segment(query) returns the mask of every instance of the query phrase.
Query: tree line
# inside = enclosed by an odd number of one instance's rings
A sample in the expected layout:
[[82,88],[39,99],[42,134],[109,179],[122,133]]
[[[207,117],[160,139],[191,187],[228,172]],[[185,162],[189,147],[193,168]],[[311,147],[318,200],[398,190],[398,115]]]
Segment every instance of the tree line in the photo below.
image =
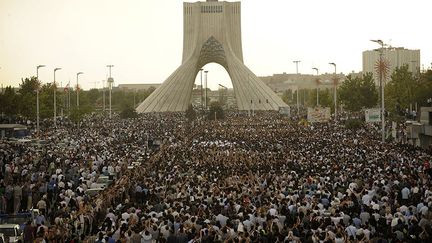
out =
[[[384,94],[386,111],[396,116],[402,116],[407,115],[406,111],[413,107],[417,104],[417,107],[432,105],[432,70],[416,73],[409,71],[408,64],[395,69],[385,84],[385,89]],[[344,81],[337,87],[337,98],[338,106],[342,106],[346,111],[357,112],[367,108],[379,107],[380,101],[380,92],[379,87],[375,85],[372,73],[366,73],[362,75],[354,77],[349,74]],[[300,103],[308,107],[316,107],[317,89],[301,89],[298,91]],[[319,88],[319,105],[323,107],[334,107],[333,88]],[[288,90],[283,93],[282,99],[288,104],[295,106],[297,101],[296,97],[297,91]]]
[[[79,108],[78,110],[77,101],[76,88],[62,88],[56,87],[53,83],[41,84],[36,77],[29,77],[21,80],[19,88],[15,88],[8,86],[3,89],[0,95],[0,113],[3,118],[12,118],[8,120],[13,120],[17,117],[32,120],[36,119],[37,90],[39,87],[39,110],[41,119],[52,118],[54,113],[54,92],[56,89],[56,98],[57,116],[63,115],[78,119],[87,113],[94,112],[103,112],[104,102],[105,101],[105,112],[109,110],[109,89],[105,90],[105,100],[103,95],[103,91],[99,89],[82,90],[78,90],[79,96]],[[124,110],[132,110],[153,92],[155,88],[151,87],[146,90],[129,91],[114,89],[112,91],[112,107],[113,111],[120,112]]]
[[[103,112],[103,91],[99,89],[79,90],[79,110],[76,104],[76,89],[60,89],[51,83],[42,84],[34,77],[22,79],[18,89],[9,86],[4,88],[0,95],[0,113],[3,118],[11,118],[20,117],[32,120],[36,120],[36,91],[39,86],[40,119],[52,118],[54,109],[54,90],[57,89],[56,98],[58,116],[63,114],[77,120],[85,114],[93,111]],[[407,110],[414,107],[428,106],[432,105],[432,70],[416,73],[412,73],[406,65],[395,69],[385,85],[385,101],[386,111],[395,116],[405,116]],[[379,88],[375,84],[372,73],[368,73],[354,77],[350,75],[337,87],[338,106],[352,112],[357,112],[367,108],[379,107]],[[114,111],[119,112],[126,117],[133,117],[135,107],[147,98],[156,88],[152,87],[146,90],[138,90],[134,92],[114,89],[112,93],[112,106]],[[308,107],[316,107],[317,89],[300,89],[299,94],[299,102]],[[333,88],[319,88],[319,106],[334,108]],[[283,100],[288,104],[295,106],[297,91],[287,90],[282,95]],[[109,99],[109,91],[105,89],[105,111],[108,111]]]

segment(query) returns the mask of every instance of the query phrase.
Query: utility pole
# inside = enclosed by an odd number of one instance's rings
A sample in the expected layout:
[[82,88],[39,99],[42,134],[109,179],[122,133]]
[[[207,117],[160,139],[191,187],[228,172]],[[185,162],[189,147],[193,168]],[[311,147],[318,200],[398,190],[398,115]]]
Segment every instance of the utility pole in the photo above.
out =
[[111,120],[112,116],[112,87],[114,80],[111,75],[111,68],[115,66],[113,65],[107,65],[107,66],[109,69],[109,76],[108,80],[109,88],[109,117]]
[[103,112],[105,112],[105,103],[106,105],[105,96],[105,80],[102,80],[103,87],[102,91],[103,95]]
[[53,101],[54,105],[53,104],[54,108],[54,127],[57,128],[56,117],[57,115],[56,110],[57,112],[56,97],[57,88],[56,83],[56,71],[61,70],[61,68],[55,68],[54,71],[54,84],[53,82],[54,90],[54,103]]
[[79,83],[78,81],[79,75],[83,74],[83,72],[78,72],[76,75],[76,81],[77,85],[76,89],[77,101],[76,100],[77,104],[77,109],[79,109]]
[[336,65],[333,61],[332,63],[329,63],[329,64],[334,66],[334,71],[335,69],[334,73],[335,75],[333,83],[334,85],[334,108],[335,112],[334,113],[334,118],[336,122],[337,120],[337,81],[338,83],[337,76],[337,72]]
[[204,96],[205,100],[204,102],[205,106],[205,110],[207,110],[207,92],[208,72],[209,72],[207,69],[205,72],[204,70],[205,76],[205,98]]
[[39,124],[40,119],[39,108],[39,90],[40,86],[39,79],[39,71],[38,73],[39,68],[42,68],[46,66],[44,65],[38,65],[37,68],[37,88],[36,92],[37,98],[36,104],[37,114],[37,122],[36,127],[37,135],[39,138],[39,133],[40,129]]
[[383,78],[385,78],[386,66],[383,60],[383,54],[385,43],[381,40],[370,40],[373,42],[377,43],[381,46],[379,50],[379,59],[378,70],[379,79],[381,94],[381,124],[382,142],[385,142],[385,106],[384,100],[385,102],[384,95],[384,87]]
[[318,108],[319,104],[319,77],[318,79],[319,72],[318,68],[317,68],[313,67],[315,68],[311,68],[316,71],[317,78],[316,81],[317,86],[316,93],[317,91],[316,101],[316,105]]
[[201,107],[201,110],[203,110],[203,80],[202,73],[203,69],[201,67],[200,72],[200,76],[201,92],[201,105],[200,103]]
[[[299,86],[298,79],[296,80],[297,88],[296,96],[297,104],[297,115],[301,114],[300,113],[299,106]],[[299,75],[298,68],[298,63],[302,62],[299,60],[294,61],[292,62],[296,64],[296,69],[297,79],[298,77],[298,73]]]

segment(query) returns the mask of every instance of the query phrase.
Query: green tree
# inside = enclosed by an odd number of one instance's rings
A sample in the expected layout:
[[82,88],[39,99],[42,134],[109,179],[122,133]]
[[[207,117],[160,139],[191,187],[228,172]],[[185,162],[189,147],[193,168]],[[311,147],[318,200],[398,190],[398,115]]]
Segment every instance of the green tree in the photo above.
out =
[[215,120],[215,116],[219,121],[220,119],[224,119],[225,114],[222,106],[219,102],[213,102],[209,104],[211,105],[210,106],[208,116],[207,118],[210,120]]
[[133,118],[137,118],[138,116],[137,112],[136,111],[133,107],[126,107],[120,112],[120,116],[122,119]]
[[360,77],[353,78],[351,75],[348,75],[345,81],[339,86],[338,91],[339,100],[344,106],[347,110],[355,112],[359,111],[363,108],[371,108],[377,105],[378,99],[378,91],[374,84],[373,77],[371,73],[367,73]]
[[191,103],[188,107],[188,108],[185,113],[186,118],[190,121],[191,121],[195,120],[197,115],[195,109],[194,111],[193,107]]
[[289,90],[285,90],[282,95],[282,100],[287,104],[293,104],[294,102],[292,98],[294,97],[295,98],[292,90],[290,88]]
[[414,98],[419,107],[423,106],[427,106],[431,105],[427,103],[427,100],[432,98],[432,70],[427,70],[427,71],[420,74],[417,85]]
[[42,119],[49,118],[53,116],[53,107],[54,107],[53,103],[54,93],[53,95],[54,90],[54,86],[51,83],[42,85],[41,90],[40,88],[39,98],[40,116]]
[[393,112],[399,112],[409,107],[410,105],[415,103],[415,92],[419,89],[418,83],[412,72],[408,71],[408,64],[403,66],[395,69],[391,76],[391,80],[386,84],[385,89],[385,100],[386,110]]
[[[330,107],[332,110],[334,106],[333,103],[333,89],[326,88],[324,89],[320,89],[319,94],[319,102],[321,107]],[[315,104],[316,102],[316,97],[313,97],[309,99],[314,99]],[[316,96],[316,93],[315,94]]]
[[36,77],[30,77],[32,78],[28,78],[22,79],[22,83],[20,84],[19,97],[18,101],[17,106],[21,115],[28,118],[35,119],[36,117],[36,91],[40,85],[40,81],[37,81]]
[[104,105],[102,103],[102,92],[101,92],[97,89],[90,89],[90,90],[85,92],[85,96],[86,96],[89,103],[89,105],[91,105],[95,107]]
[[81,106],[80,104],[79,110],[77,107],[73,107],[71,108],[71,112],[69,117],[72,122],[77,123],[82,120],[85,115],[90,113],[92,112],[92,108],[91,107],[87,105],[88,106]]
[[17,108],[17,104],[19,101],[19,97],[15,92],[14,88],[10,87],[12,86],[8,86],[4,89],[4,93],[0,95],[1,99],[0,100],[0,112],[3,113],[8,116],[14,116],[18,114],[20,112]]

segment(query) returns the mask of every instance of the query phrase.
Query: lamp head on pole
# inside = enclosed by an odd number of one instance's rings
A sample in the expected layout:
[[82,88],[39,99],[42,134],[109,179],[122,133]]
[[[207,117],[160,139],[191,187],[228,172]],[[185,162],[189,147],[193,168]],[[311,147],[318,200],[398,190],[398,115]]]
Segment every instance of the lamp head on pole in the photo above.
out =
[[382,46],[384,46],[384,42],[382,40],[378,39],[379,40],[370,40],[373,42],[380,44]]
[[55,68],[54,71],[55,72],[62,69],[63,68]]
[[336,75],[336,63],[332,62],[328,64],[335,66],[334,67],[335,69],[334,73],[335,72]]
[[77,75],[77,77],[82,74],[84,73],[82,72],[78,72]]
[[38,64],[37,69],[44,67],[46,66],[44,65],[39,65]]

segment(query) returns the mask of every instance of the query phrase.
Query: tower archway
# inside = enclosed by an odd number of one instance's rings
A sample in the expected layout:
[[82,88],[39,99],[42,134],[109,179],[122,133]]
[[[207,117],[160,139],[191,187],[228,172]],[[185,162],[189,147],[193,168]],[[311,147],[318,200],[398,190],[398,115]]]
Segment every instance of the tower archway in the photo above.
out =
[[204,65],[214,62],[223,66],[230,76],[233,86],[238,110],[248,110],[252,107],[256,110],[277,110],[281,107],[287,106],[281,99],[250,70],[244,65],[241,40],[240,9],[240,2],[219,2],[215,0],[207,1],[208,2],[184,3],[184,29],[183,60],[181,66],[174,71],[160,87],[156,90],[142,103],[137,107],[137,112],[141,113],[146,112],[185,111],[191,102],[193,85],[197,74]]

